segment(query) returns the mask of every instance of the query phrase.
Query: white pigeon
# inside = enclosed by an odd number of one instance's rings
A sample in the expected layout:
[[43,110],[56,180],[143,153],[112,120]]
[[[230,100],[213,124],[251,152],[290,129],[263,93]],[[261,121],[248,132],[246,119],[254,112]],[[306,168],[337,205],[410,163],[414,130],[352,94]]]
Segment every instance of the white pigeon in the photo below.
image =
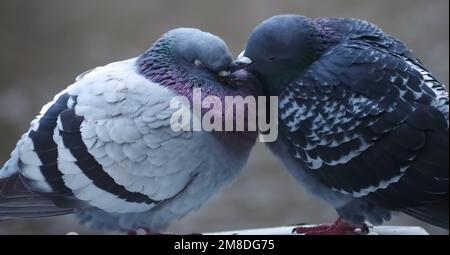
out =
[[45,217],[71,213],[75,213],[82,222],[88,222],[92,227],[111,230],[126,231],[145,229],[154,233],[164,230],[170,222],[199,207],[221,187],[233,179],[244,166],[256,139],[257,132],[210,132],[174,131],[171,127],[171,116],[177,109],[171,108],[171,101],[176,96],[185,96],[191,101],[193,88],[201,88],[204,96],[213,95],[222,99],[226,96],[251,95],[256,91],[246,87],[233,88],[222,81],[233,59],[224,41],[215,35],[191,28],[178,28],[170,31],[164,35],[139,57],[98,67],[79,76],[75,82],[56,96],[53,101],[44,106],[39,115],[31,124],[30,128],[18,142],[9,159],[0,171],[0,219]]

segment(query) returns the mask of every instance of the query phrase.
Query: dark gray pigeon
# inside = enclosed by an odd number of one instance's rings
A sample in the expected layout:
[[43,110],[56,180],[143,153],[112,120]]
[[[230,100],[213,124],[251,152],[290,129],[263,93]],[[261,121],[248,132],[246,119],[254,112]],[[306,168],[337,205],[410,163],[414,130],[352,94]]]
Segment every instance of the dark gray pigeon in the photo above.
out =
[[324,225],[314,229],[302,228],[295,229],[298,233],[321,234],[333,234],[353,232],[365,219],[377,225],[391,218],[391,211],[401,211],[423,221],[448,229],[449,155],[449,138],[448,134],[449,100],[446,89],[411,52],[404,44],[367,21],[342,18],[325,18],[313,19],[298,15],[280,15],[268,19],[254,29],[249,38],[245,50],[234,63],[234,69],[244,68],[258,78],[268,95],[279,96],[279,122],[280,136],[277,141],[269,146],[307,190],[334,206],[341,218],[331,226]]
[[0,171],[0,219],[35,218],[74,213],[84,222],[88,222],[96,228],[124,231],[143,229],[153,232],[160,232],[172,221],[199,207],[221,187],[235,177],[245,164],[256,139],[257,132],[210,132],[174,131],[171,127],[171,116],[177,109],[169,107],[174,96],[186,96],[192,102],[192,90],[201,87],[203,96],[213,95],[222,99],[226,96],[251,95],[255,90],[241,86],[237,90],[225,85],[223,79],[230,79],[228,69],[232,61],[232,56],[224,41],[212,34],[189,28],[181,28],[170,31],[164,35],[139,57],[96,68],[79,76],[75,82],[56,96],[53,101],[44,106],[39,116],[32,122],[31,127],[20,139],[10,158]]

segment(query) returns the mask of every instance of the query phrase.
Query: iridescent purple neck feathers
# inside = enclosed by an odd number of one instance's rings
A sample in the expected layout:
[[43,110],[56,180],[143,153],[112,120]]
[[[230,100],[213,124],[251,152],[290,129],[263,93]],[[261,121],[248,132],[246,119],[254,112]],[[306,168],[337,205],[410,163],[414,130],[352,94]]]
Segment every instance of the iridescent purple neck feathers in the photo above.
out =
[[[168,88],[178,95],[187,97],[193,106],[193,93],[195,88],[201,88],[201,101],[210,96],[215,96],[219,98],[222,104],[222,114],[225,114],[225,96],[240,96],[245,97],[251,95],[253,96],[261,94],[258,91],[259,87],[252,82],[247,81],[236,89],[231,86],[226,82],[221,80],[213,74],[206,74],[192,67],[176,53],[174,41],[169,37],[162,37],[149,49],[140,56],[137,60],[137,64],[138,72],[151,81]],[[239,83],[241,80],[249,78],[241,73],[229,77]],[[202,108],[202,116],[210,109]],[[234,121],[237,116],[233,116]]]
[[175,91],[179,94],[186,95],[187,92],[191,90],[194,85],[189,79],[187,70],[186,70],[181,66],[176,64],[176,57],[172,51],[173,43],[169,38],[164,37],[155,42],[153,46],[145,52],[138,58],[137,63],[139,73],[146,77],[148,79],[163,86],[168,87]]

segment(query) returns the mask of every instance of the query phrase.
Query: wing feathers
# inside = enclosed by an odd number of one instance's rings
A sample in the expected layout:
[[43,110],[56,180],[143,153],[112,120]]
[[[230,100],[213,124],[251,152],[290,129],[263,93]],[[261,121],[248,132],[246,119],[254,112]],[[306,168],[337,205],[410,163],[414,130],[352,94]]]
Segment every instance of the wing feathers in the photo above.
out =
[[[416,207],[424,203],[433,203],[448,197],[448,117],[448,101],[430,88],[428,73],[405,59],[412,57],[408,50],[399,41],[384,40],[382,36],[377,36],[375,42],[370,39],[346,41],[331,49],[294,82],[289,85],[280,95],[280,115],[282,127],[280,132],[287,137],[292,155],[305,170],[314,175],[327,186],[335,190],[358,197],[364,197],[384,205],[389,209],[399,209],[409,207]],[[319,100],[326,97],[326,103]]]
[[41,195],[29,191],[22,181],[19,173],[12,176],[1,180],[0,181],[0,219],[17,218],[33,218],[46,217],[66,214],[74,212],[73,210],[59,207],[55,205],[51,198],[47,198]]

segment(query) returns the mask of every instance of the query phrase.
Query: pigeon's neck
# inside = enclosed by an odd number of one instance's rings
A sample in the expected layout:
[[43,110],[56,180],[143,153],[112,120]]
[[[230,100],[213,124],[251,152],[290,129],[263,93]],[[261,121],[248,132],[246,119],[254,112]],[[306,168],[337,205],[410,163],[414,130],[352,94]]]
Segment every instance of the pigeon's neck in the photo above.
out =
[[266,81],[262,81],[263,84],[269,84],[269,86],[266,86],[266,91],[265,93],[272,96],[278,96],[284,88],[288,86],[298,75],[300,73],[304,71],[300,70],[294,70],[289,72],[287,71],[282,74],[284,75],[271,77],[266,78]]
[[[207,77],[207,75],[189,69],[172,51],[174,45],[170,38],[162,38],[156,42],[152,47],[141,55],[137,60],[137,64],[138,72],[153,82],[157,83],[162,86],[166,87],[178,95],[187,97],[193,107],[194,103],[194,89],[197,88],[201,89],[199,99],[203,100],[209,96],[216,96],[222,104],[213,109],[201,108],[202,115],[211,110],[216,116],[221,115],[222,119],[229,118],[229,116],[225,116],[226,112],[225,99],[226,96],[240,96],[245,97],[249,95],[253,95],[254,91],[250,88],[242,87],[235,89],[214,79]],[[232,114],[233,121],[236,121],[236,115]]]
[[190,96],[191,92],[194,87],[201,87],[206,82],[203,80],[195,77],[180,61],[178,56],[173,51],[174,47],[174,43],[170,38],[164,37],[154,43],[154,45],[140,56],[137,61],[138,71],[148,79],[170,89],[180,95]]

